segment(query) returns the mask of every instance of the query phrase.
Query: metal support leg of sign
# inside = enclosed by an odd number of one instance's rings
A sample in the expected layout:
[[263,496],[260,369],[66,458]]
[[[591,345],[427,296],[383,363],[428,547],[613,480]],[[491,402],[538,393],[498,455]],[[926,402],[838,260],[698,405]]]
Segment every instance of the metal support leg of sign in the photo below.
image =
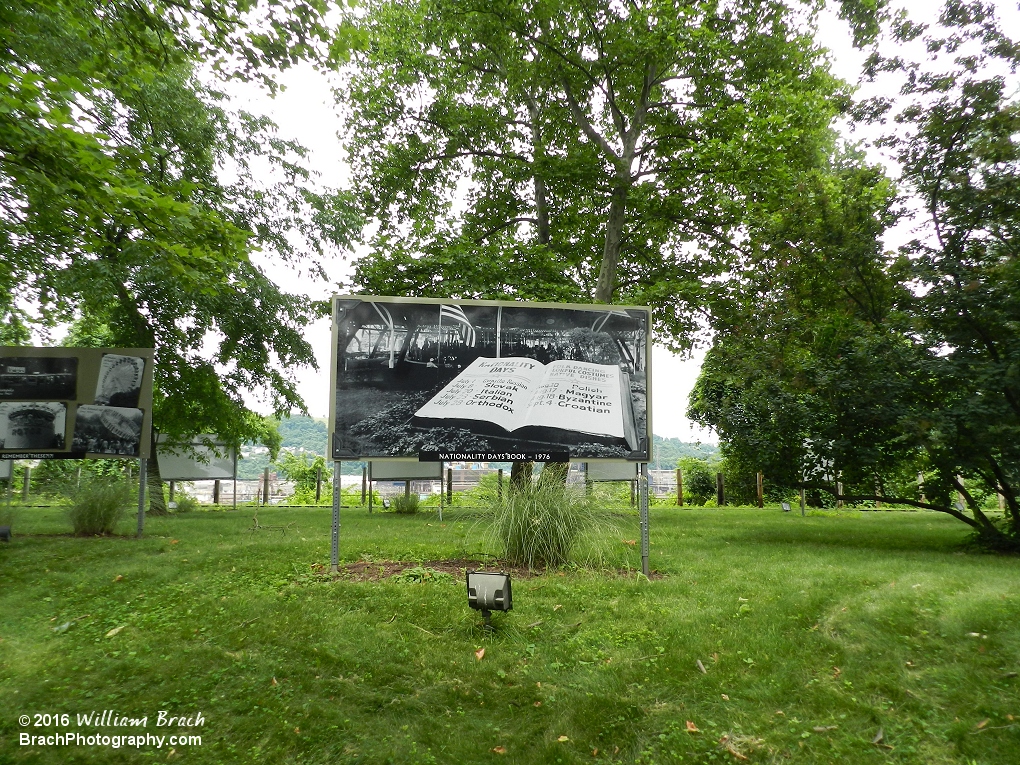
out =
[[442,480],[443,474],[443,467],[444,463],[440,461],[440,494],[439,517],[439,521],[442,522],[443,520],[443,514],[445,494]]
[[649,515],[648,478],[647,463],[640,463],[639,494],[640,529],[641,539],[641,560],[642,572],[644,576],[649,577]]
[[144,457],[139,460],[139,479],[138,502],[137,533],[137,537],[141,538],[143,534],[144,522],[145,501],[146,487],[147,461]]
[[341,474],[340,463],[335,461],[333,465],[332,488],[333,486],[332,509],[331,557],[331,565],[330,569],[331,573],[337,573],[339,560],[340,503],[341,499],[340,494]]

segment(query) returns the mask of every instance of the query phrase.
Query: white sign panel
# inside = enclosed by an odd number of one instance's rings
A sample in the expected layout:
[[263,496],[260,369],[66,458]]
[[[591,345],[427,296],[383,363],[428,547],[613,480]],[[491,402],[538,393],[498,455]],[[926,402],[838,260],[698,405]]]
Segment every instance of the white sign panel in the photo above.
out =
[[369,462],[369,479],[374,481],[379,480],[437,480],[442,478],[442,463],[435,463],[406,460],[394,461]]
[[637,465],[633,463],[613,462],[604,461],[587,463],[587,479],[593,481],[628,481],[637,479]]
[[232,448],[216,443],[216,436],[210,435],[197,436],[195,441],[184,447],[173,449],[163,443],[164,437],[160,435],[157,447],[157,456],[160,474],[162,480],[192,480],[233,479],[235,475],[235,453]]

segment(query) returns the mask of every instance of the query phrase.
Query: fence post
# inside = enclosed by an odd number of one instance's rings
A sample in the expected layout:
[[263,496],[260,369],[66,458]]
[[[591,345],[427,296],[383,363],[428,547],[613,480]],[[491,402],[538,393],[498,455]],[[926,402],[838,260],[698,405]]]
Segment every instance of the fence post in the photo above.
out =
[[926,503],[927,501],[924,491],[924,481],[923,472],[918,472],[917,477],[917,481],[920,498],[920,501]]
[[802,487],[800,490],[800,509],[803,518],[806,514],[806,503],[805,488]]
[[676,470],[677,498],[677,506],[683,507],[683,485],[682,470],[678,467]]
[[269,467],[264,468],[263,485],[263,506],[269,505],[268,504],[270,489],[270,472]]
[[717,506],[725,506],[724,483],[724,477],[722,472],[717,472]]
[[452,467],[447,469],[447,486],[446,490],[447,494],[447,503],[452,505],[453,483],[453,471]]
[[762,472],[758,472],[756,475],[756,487],[758,508],[764,508],[764,477]]
[[503,476],[504,472],[503,469],[498,469],[497,488],[497,492],[498,498],[502,499],[503,493]]
[[842,482],[836,482],[837,499],[836,503],[837,509],[841,509],[843,506],[843,502],[842,498],[843,492],[843,486]]
[[636,502],[637,484],[637,480],[633,478],[630,482],[631,494],[631,507],[635,506]]
[[362,482],[361,501],[361,505],[364,506],[367,500],[367,466],[364,466],[362,472]]
[[317,505],[321,498],[322,471],[322,467],[316,467],[316,484],[315,501]]
[[411,481],[406,479],[405,484],[405,499],[409,499],[411,491]]
[[24,470],[22,496],[22,503],[27,503],[29,497],[30,485],[30,477],[32,468],[26,465]]
[[175,495],[175,488],[176,480],[169,480],[169,497],[168,501],[173,503]]
[[219,479],[214,480],[213,493],[213,505],[220,505],[221,483]]

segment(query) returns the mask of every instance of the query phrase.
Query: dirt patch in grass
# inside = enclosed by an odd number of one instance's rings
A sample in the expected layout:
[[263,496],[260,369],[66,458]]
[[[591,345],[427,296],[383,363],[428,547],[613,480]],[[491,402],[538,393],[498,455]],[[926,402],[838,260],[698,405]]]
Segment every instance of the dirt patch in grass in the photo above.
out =
[[[467,559],[449,559],[418,562],[384,561],[363,561],[341,564],[338,569],[340,578],[357,581],[381,581],[400,574],[409,569],[422,569],[449,574],[456,579],[463,579],[467,571],[472,570],[496,571],[511,574],[513,578],[522,579],[544,576],[566,576],[568,572],[561,570],[530,569],[520,566],[512,566],[496,561],[485,562]],[[602,573],[612,576],[634,576],[635,571],[620,570],[607,570]],[[328,574],[328,566],[317,564],[312,568],[315,574]],[[663,575],[657,571],[651,571],[649,579],[662,579]]]

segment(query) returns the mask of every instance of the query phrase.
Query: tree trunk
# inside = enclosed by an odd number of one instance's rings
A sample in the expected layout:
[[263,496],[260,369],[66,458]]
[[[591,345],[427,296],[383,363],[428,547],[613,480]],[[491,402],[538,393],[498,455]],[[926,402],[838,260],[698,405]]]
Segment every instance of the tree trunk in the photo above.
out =
[[555,486],[565,487],[569,468],[569,462],[546,462],[538,480],[538,484],[539,488],[545,488]]
[[614,295],[626,209],[626,205],[629,189],[629,177],[627,181],[618,179],[613,190],[606,228],[604,251],[595,296],[595,302],[611,303]]
[[548,245],[551,240],[549,215],[546,186],[543,174],[543,163],[545,155],[545,149],[542,137],[540,120],[541,114],[537,101],[527,94],[533,153],[532,170],[534,183],[535,205],[535,215],[537,222],[537,237],[539,245]]
[[156,446],[158,432],[152,428],[151,437],[150,456],[148,460],[146,482],[148,505],[148,515],[163,516],[168,515],[168,510],[163,491],[163,482],[160,474]]
[[512,466],[509,484],[509,493],[515,493],[531,485],[532,479],[533,467],[534,463],[530,461],[514,461]]

